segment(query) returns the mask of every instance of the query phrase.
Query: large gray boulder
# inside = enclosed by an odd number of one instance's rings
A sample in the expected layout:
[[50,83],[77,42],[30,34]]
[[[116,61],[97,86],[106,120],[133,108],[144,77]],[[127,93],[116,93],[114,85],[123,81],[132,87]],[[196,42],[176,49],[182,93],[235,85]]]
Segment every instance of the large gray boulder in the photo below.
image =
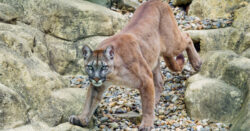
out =
[[68,122],[68,119],[71,115],[76,114],[80,114],[83,108],[84,103],[86,98],[87,88],[86,89],[76,88],[66,88],[62,89],[51,92],[50,96],[44,105],[40,106],[41,109],[36,112],[39,114],[39,118],[35,119],[33,119],[33,122],[40,121],[44,122],[49,126],[51,127],[56,126],[62,123]]
[[41,1],[33,0],[27,0],[23,1],[15,0],[8,1],[4,0],[0,0],[4,3],[9,4],[17,8],[22,11],[23,9],[23,16],[20,20],[36,28],[37,28],[46,33],[64,40],[75,41],[88,37],[93,36],[108,36],[112,35],[121,29],[125,23],[126,23],[127,19],[119,13],[109,10],[109,9],[99,5],[97,5],[87,1],[77,0],[66,1],[64,0],[45,0]]
[[235,44],[235,48],[236,48],[238,53],[241,53],[249,48],[250,48],[250,27],[249,29],[250,23],[250,10],[249,12],[250,8],[250,4],[248,4],[248,6],[241,8],[235,11],[234,16],[234,18],[233,27],[241,31],[242,33],[240,35],[240,40]]
[[17,53],[25,58],[33,55],[40,59],[42,61],[49,65],[51,69],[62,75],[71,74],[81,74],[82,72],[79,68],[83,68],[77,63],[80,58],[77,58],[76,50],[76,46],[74,42],[66,41],[47,35],[36,29],[28,26],[24,24],[19,23],[19,25],[14,25],[2,23],[0,23],[0,40],[4,42],[6,46],[10,48]]
[[[6,26],[2,26],[0,33],[0,83],[6,86],[1,86],[1,99],[5,103],[10,103],[4,105],[1,109],[6,114],[1,117],[2,122],[1,129],[12,128],[31,122],[31,123],[39,121],[45,122],[48,126],[55,126],[63,122],[66,122],[68,118],[71,114],[80,114],[85,98],[86,91],[82,89],[75,89],[67,88],[70,84],[61,75],[51,69],[47,62],[47,56],[43,57],[43,54],[47,54],[48,44],[43,43],[43,39],[46,41],[45,36],[41,41],[38,34],[35,38],[34,35],[41,32],[31,29],[27,32],[22,27],[14,25],[0,24]],[[36,45],[34,47],[34,37],[36,41]],[[60,46],[52,50],[60,49]],[[32,35],[28,32],[34,31]],[[44,49],[44,53],[39,49]],[[49,51],[52,51],[51,47]],[[13,97],[13,100],[9,99]],[[16,106],[11,106],[13,104]],[[74,52],[76,52],[75,48]]]
[[249,27],[250,25],[249,20],[250,22],[250,18],[247,16],[250,16],[250,11],[249,13],[250,7],[250,3],[249,5],[250,0],[246,0],[244,1],[248,1],[248,5],[245,7],[240,8],[234,12],[234,18],[233,27],[240,29],[244,29],[249,32],[250,31]]
[[22,126],[16,128],[4,130],[7,131],[89,131],[89,129],[80,127],[79,126],[75,126],[67,122],[68,123],[64,123],[54,127],[50,127],[45,123],[41,122],[38,122],[34,123]]
[[240,41],[241,37],[240,39],[241,34],[240,31],[234,28],[229,27],[227,28],[216,29],[208,30],[193,30],[185,31],[190,34],[191,37],[195,44],[199,44],[200,48],[200,53],[204,54],[205,53],[209,51],[218,50],[238,50],[237,46],[236,45],[238,41]]
[[[250,127],[250,118],[249,120],[250,116],[250,93],[248,93],[247,98],[246,96],[245,101],[240,112],[239,113],[233,121],[232,124],[233,122],[233,126],[231,128],[232,131],[248,131]],[[247,83],[248,87],[248,91],[250,91],[250,76],[247,81],[248,85]]]
[[190,8],[188,14],[190,15],[197,16],[201,18],[217,19],[218,18],[229,18],[233,16],[231,15],[234,11],[235,10],[243,6],[243,8],[246,4],[247,6],[247,2],[250,2],[249,0],[230,0],[232,1],[224,0],[193,0],[190,6]]
[[227,83],[234,86],[239,88],[244,94],[244,96],[246,96],[248,92],[249,88],[248,88],[250,85],[247,84],[249,84],[248,81],[250,77],[250,59],[243,57],[239,57],[241,58],[234,59],[227,64],[224,68],[225,68],[224,72],[222,76],[222,80],[223,80]]
[[228,83],[237,87],[240,89],[245,97],[245,100],[241,110],[237,115],[232,122],[233,124],[232,131],[239,131],[237,130],[245,131],[249,130],[250,126],[250,92],[249,94],[250,88],[250,59],[244,58],[246,57],[242,57],[234,60],[230,62],[229,63],[225,68],[226,69],[224,74],[223,75],[222,79]]
[[225,71],[225,67],[229,62],[238,57],[240,57],[237,54],[232,51],[228,50],[219,50],[217,51],[210,51],[205,54],[202,56],[203,64],[201,68],[200,74],[204,76],[212,78],[216,78],[220,79]]
[[242,53],[242,56],[246,57],[250,59],[250,48],[247,49],[247,50]]
[[15,25],[3,23],[0,23],[0,41],[4,42],[1,44],[3,44],[15,52],[19,55],[25,57],[25,58],[29,57],[33,54],[34,56],[38,58],[42,61],[48,64],[49,64],[49,60],[46,42],[44,38],[44,33],[36,29],[26,25],[27,24],[17,23],[21,25]]
[[6,22],[10,22],[14,21],[19,17],[19,13],[15,10],[16,9],[11,6],[6,4],[4,4],[0,3],[0,21]]
[[[1,115],[0,122],[0,129],[3,128],[11,128],[24,124],[28,122],[28,118],[27,113],[30,108],[22,97],[17,93],[13,90],[7,87],[0,83],[0,117]],[[13,119],[14,118],[16,119]]]
[[[6,102],[15,104],[15,106],[8,106],[8,104],[3,107],[4,110],[7,115],[0,118],[5,120],[9,120],[10,124],[19,122],[20,125],[25,124],[28,120],[32,123],[35,122],[40,121],[44,122],[50,126],[55,126],[63,122],[67,121],[69,116],[73,114],[78,114],[80,113],[84,103],[86,94],[86,90],[74,88],[65,88],[69,86],[64,79],[60,75],[55,72],[51,71],[49,67],[38,59],[32,55],[30,58],[24,58],[18,55],[7,48],[1,47],[0,50],[0,64],[1,68],[0,70],[0,74],[5,74],[0,76],[0,82],[5,85],[10,89],[8,90],[4,88],[3,92],[6,94],[3,100]],[[0,128],[14,128],[5,125],[6,123]],[[9,100],[9,96],[13,95],[13,101]],[[10,111],[9,113],[5,111]]]
[[188,79],[189,84],[185,93],[185,101],[187,109],[187,113],[195,119],[208,119],[213,121],[226,122],[231,122],[232,120],[240,110],[241,109],[241,105],[243,102],[243,95],[241,91],[237,88],[229,85],[220,80],[212,79],[200,76],[201,75],[195,75]]
[[75,57],[77,56],[76,51],[76,44],[73,42],[63,40],[53,37],[49,35],[47,35],[46,34],[45,39],[47,45],[49,62],[50,62],[51,68],[57,72],[62,75],[73,74],[81,74],[80,66],[81,65],[77,64],[78,59]]
[[[245,117],[244,115],[249,116],[249,108],[250,71],[250,59],[238,55],[232,51],[228,50],[218,50],[216,51],[210,51],[206,53],[202,56],[203,64],[200,73],[189,78],[187,85],[188,86],[185,95],[185,101],[188,113],[192,118],[197,119],[207,119],[220,122],[225,122],[233,124],[233,130],[245,130],[249,129],[249,117]],[[245,119],[243,122],[241,118]]]

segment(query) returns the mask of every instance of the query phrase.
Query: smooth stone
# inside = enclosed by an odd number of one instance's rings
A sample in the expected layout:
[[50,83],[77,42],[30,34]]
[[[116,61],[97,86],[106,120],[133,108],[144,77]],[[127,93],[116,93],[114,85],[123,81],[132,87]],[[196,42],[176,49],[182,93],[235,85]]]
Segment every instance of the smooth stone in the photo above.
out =
[[175,103],[178,98],[179,97],[175,95],[172,99],[171,102]]
[[119,127],[118,123],[114,122],[112,123],[110,123],[111,128],[118,128]]
[[109,118],[107,117],[103,117],[99,120],[102,122],[106,122]]

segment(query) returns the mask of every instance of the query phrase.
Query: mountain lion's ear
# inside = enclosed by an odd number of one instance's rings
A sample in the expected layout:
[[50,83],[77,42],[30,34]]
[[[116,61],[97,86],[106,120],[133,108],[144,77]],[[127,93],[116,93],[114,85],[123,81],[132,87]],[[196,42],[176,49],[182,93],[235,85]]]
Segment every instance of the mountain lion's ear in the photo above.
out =
[[111,46],[108,46],[105,51],[104,54],[109,60],[113,60],[114,56],[114,48],[111,44]]
[[89,58],[91,56],[92,52],[91,48],[87,45],[85,45],[82,47],[82,51],[84,59],[85,60]]

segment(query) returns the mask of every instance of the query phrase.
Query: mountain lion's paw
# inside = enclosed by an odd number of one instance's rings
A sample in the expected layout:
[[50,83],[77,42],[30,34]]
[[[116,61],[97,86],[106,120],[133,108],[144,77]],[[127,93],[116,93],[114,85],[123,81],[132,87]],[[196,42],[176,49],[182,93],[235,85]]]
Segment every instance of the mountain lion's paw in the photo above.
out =
[[69,121],[71,124],[83,127],[87,126],[87,122],[79,119],[80,118],[74,115],[73,115],[69,117]]
[[153,126],[147,127],[142,125],[139,127],[139,131],[150,131],[155,128]]

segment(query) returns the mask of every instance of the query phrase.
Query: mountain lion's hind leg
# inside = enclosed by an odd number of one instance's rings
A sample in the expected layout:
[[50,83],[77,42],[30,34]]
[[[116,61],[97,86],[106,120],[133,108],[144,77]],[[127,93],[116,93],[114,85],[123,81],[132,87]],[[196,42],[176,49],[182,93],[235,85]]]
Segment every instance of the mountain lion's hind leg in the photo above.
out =
[[202,63],[201,59],[196,50],[195,49],[195,48],[192,41],[191,45],[190,43],[186,50],[188,57],[189,60],[191,64],[195,71],[199,71],[201,67]]
[[184,33],[184,36],[188,44],[187,48],[186,49],[186,53],[187,51],[188,58],[191,64],[195,71],[199,71],[201,67],[202,63],[201,59],[195,48],[192,40],[188,34],[186,33]]

